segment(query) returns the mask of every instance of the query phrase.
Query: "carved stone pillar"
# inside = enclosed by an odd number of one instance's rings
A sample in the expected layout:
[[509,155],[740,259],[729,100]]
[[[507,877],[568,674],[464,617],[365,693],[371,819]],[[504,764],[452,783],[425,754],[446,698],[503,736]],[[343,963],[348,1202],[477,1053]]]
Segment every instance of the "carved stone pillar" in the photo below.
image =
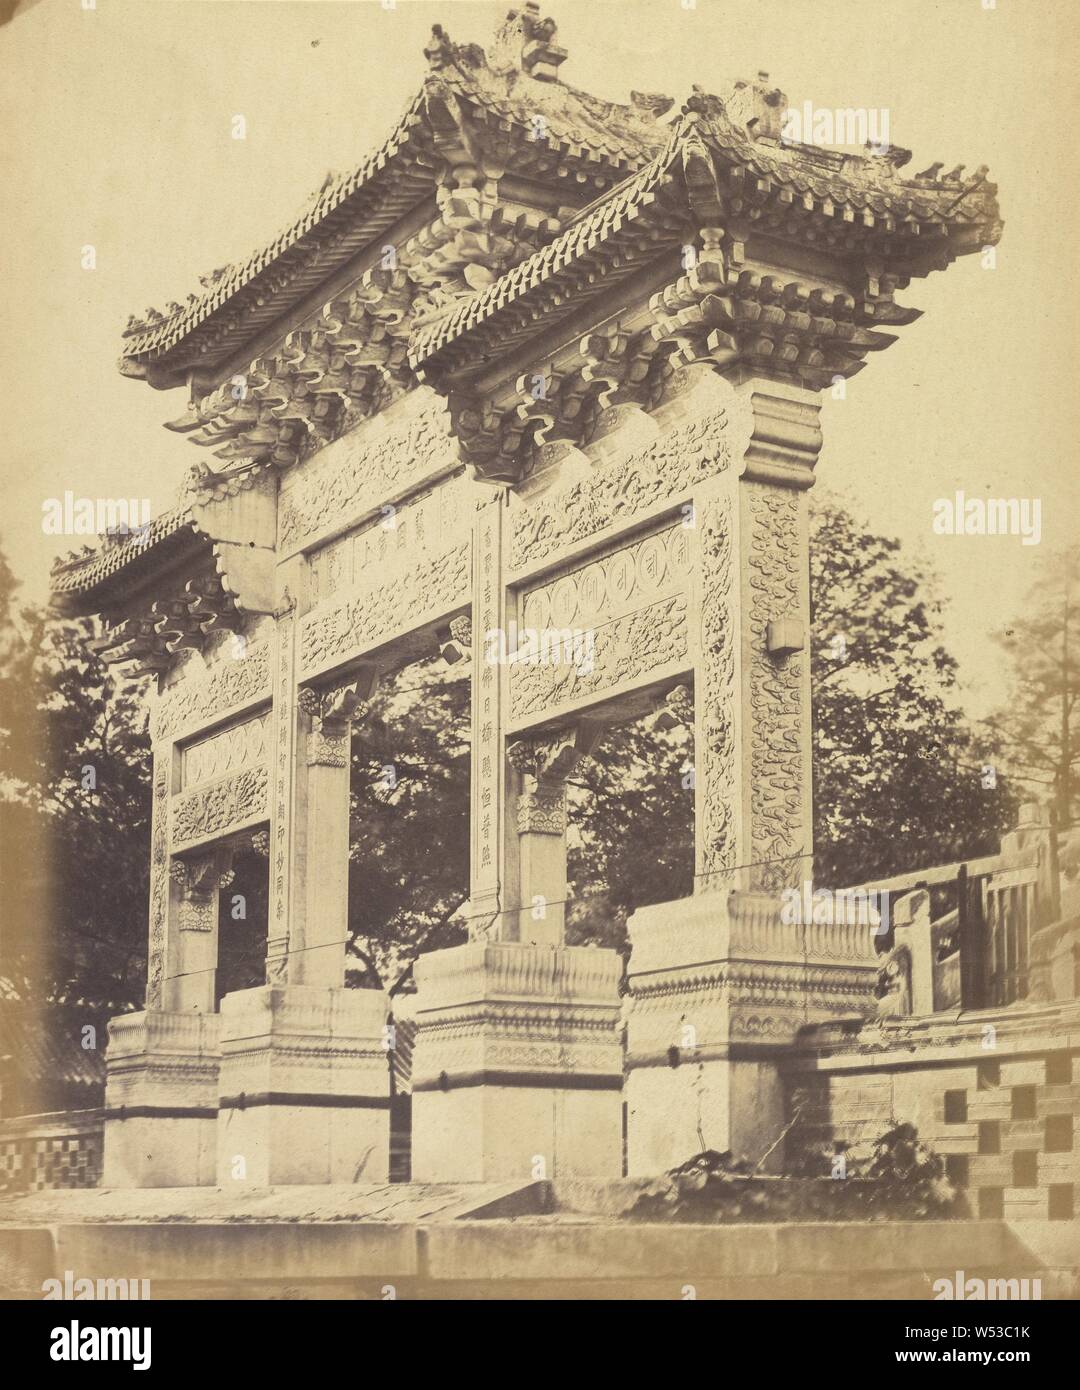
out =
[[214,1013],[216,1001],[219,895],[228,882],[231,871],[231,851],[222,844],[183,858],[173,857],[169,869],[171,882],[167,978],[165,982],[164,1003],[167,1010],[178,1012],[189,1010],[204,1013]]
[[[272,695],[273,699],[268,916],[266,978],[268,983],[280,983],[288,978],[290,939],[294,898],[294,839],[298,722],[295,672],[298,622],[298,604],[282,580],[282,599],[275,614],[276,624]],[[303,593],[304,571],[294,564],[292,578]]]
[[670,1169],[704,1147],[735,1152],[774,1167],[782,1160],[783,1100],[776,1060],[805,1021],[871,1012],[876,969],[871,925],[807,923],[785,909],[784,891],[812,881],[811,739],[808,530],[806,496],[821,443],[817,396],[801,387],[749,377],[734,384],[708,378],[707,366],[688,370],[700,382],[685,398],[699,408],[713,395],[727,400],[739,463],[704,481],[694,493],[695,586],[689,607],[696,618],[694,661],[696,872],[693,898],[638,910],[627,924],[631,942],[627,1075],[629,1172],[642,1175]]
[[821,443],[817,396],[801,388],[752,378],[736,388],[736,420],[745,442],[740,468],[705,482],[694,501],[698,548],[697,641],[695,676],[696,892],[736,888],[777,890],[812,878],[811,750],[808,529],[806,496]]
[[557,946],[563,945],[567,888],[566,845],[566,779],[577,760],[593,746],[601,730],[599,725],[581,725],[543,737],[517,740],[508,746],[506,757],[521,779],[516,802],[516,826],[519,840],[520,908],[516,939],[527,943]]
[[291,923],[289,981],[296,984],[343,987],[348,916],[350,792],[350,736],[353,721],[363,713],[374,685],[373,673],[362,679],[363,697],[354,683],[322,694],[310,688],[301,689],[297,701],[308,727],[300,742],[305,751],[296,772],[296,858],[294,862],[294,908]]
[[109,1024],[105,1110],[103,1184],[110,1187],[211,1186],[215,1179],[215,1134],[218,1094],[218,1018],[215,1012],[219,893],[230,864],[229,850],[216,844],[184,858],[170,856],[170,797],[179,753],[169,743],[155,747],[151,838],[150,915],[146,1012],[115,1017]]
[[472,939],[495,939],[511,931],[501,914],[516,907],[516,839],[507,810],[509,776],[503,755],[507,698],[505,666],[499,664],[507,626],[507,602],[502,570],[507,508],[503,497],[497,495],[476,517],[473,536],[472,697],[470,900],[466,910]]

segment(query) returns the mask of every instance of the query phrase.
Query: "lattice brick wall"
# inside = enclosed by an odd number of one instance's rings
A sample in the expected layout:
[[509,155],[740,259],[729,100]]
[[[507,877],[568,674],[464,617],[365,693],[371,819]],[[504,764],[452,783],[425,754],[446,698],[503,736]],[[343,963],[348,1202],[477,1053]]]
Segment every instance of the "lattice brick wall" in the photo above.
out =
[[85,1188],[98,1186],[101,1180],[103,1143],[103,1119],[100,1111],[74,1112],[70,1115],[28,1116],[0,1121],[0,1189],[31,1191],[60,1188]]

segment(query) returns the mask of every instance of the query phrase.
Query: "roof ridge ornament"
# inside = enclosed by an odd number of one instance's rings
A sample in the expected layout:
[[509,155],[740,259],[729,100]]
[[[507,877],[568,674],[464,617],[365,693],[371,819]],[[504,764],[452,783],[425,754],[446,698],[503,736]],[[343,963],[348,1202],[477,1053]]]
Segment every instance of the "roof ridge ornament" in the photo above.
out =
[[432,27],[432,38],[424,48],[423,52],[432,71],[441,71],[448,67],[462,65],[474,68],[482,67],[486,61],[482,46],[474,43],[458,44],[453,42],[444,26],[435,23]]
[[488,54],[488,65],[493,71],[503,72],[516,68],[541,81],[558,81],[558,68],[568,55],[566,49],[557,44],[558,32],[556,21],[550,17],[541,19],[539,4],[530,0],[522,9],[510,9],[506,19],[497,32]]

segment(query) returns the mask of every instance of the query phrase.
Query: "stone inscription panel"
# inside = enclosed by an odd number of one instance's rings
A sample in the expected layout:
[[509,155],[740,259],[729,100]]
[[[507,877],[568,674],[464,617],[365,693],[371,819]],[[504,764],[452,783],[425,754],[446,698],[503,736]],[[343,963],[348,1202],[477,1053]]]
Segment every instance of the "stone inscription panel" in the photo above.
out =
[[309,555],[311,600],[316,607],[344,590],[369,582],[370,575],[384,581],[399,574],[403,579],[425,556],[436,556],[469,537],[476,510],[487,498],[463,473],[396,506],[387,505],[378,520],[314,550]]
[[300,679],[306,679],[351,658],[359,656],[396,637],[403,636],[470,602],[472,541],[471,536],[434,558],[421,557],[414,567],[387,581],[377,569],[366,576],[366,581],[344,592],[339,600],[312,610],[302,621],[300,644]]

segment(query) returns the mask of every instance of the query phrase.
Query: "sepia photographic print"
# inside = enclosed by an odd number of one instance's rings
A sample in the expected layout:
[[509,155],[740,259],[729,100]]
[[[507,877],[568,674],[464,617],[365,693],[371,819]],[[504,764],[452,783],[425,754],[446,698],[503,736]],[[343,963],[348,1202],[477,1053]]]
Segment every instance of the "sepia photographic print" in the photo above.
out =
[[0,0],[6,203],[2,272],[7,429],[0,531],[0,1290],[32,1371],[102,1361],[119,1370],[198,1366],[185,1304],[249,1306],[252,1328],[323,1327],[326,1301],[729,1302],[748,1326],[850,1326],[852,1303],[877,1305],[864,1369],[914,1362],[1051,1364],[1047,1330],[1080,1294],[1080,588],[1076,250],[1080,172],[1068,121],[1079,100],[1080,10],[1065,0],[402,0]]

